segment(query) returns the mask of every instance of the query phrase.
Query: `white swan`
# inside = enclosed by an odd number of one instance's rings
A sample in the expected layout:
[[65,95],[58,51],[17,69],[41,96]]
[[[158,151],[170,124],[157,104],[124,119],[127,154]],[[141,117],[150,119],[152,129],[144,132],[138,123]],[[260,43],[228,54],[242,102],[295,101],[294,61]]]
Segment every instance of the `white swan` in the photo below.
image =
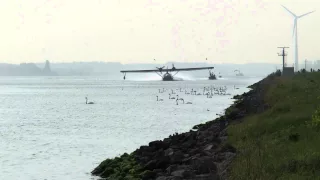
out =
[[163,101],[163,99],[159,99],[157,95],[156,98],[157,96],[157,101]]
[[181,102],[182,100],[184,105],[184,99],[183,98],[179,98],[179,95],[177,95],[176,101],[180,100]]
[[86,102],[86,104],[94,104],[94,102],[88,102],[88,98],[86,97],[85,96]]

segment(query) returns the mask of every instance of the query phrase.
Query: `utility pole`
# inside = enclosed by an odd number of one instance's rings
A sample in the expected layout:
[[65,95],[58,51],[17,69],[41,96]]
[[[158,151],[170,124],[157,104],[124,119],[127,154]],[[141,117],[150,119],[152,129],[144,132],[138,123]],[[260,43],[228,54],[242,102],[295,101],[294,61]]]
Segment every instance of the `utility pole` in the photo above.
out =
[[285,56],[287,56],[287,53],[285,52],[285,48],[290,48],[288,47],[277,47],[282,49],[282,52],[277,54],[279,55],[277,56],[282,56],[283,58],[283,63],[282,61],[283,65],[283,70],[284,68],[286,63],[285,62]]
[[305,59],[305,71],[306,69],[307,59]]

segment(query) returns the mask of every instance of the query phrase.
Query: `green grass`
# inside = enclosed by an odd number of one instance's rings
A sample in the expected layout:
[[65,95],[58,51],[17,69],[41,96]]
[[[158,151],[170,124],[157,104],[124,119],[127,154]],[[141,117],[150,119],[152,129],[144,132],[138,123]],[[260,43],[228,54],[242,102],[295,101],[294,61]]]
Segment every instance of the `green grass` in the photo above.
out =
[[291,179],[320,179],[320,81],[320,73],[314,72],[312,73],[298,74],[291,78],[276,77],[268,87],[267,91],[264,95],[264,100],[272,107],[262,113],[258,114],[254,114],[246,117],[242,123],[232,124],[228,127],[229,143],[238,149],[238,154],[231,166],[230,179],[282,179],[286,180]]

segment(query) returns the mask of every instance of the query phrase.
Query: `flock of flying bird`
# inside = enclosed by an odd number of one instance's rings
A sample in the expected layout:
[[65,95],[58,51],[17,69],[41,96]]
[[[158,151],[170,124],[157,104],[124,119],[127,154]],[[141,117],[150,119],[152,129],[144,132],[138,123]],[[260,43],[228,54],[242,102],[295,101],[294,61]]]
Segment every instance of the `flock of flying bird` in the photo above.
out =
[[[188,101],[186,102],[182,97],[181,99],[177,93],[178,91],[180,94],[183,93],[186,95],[202,96],[206,96],[208,98],[212,98],[214,94],[215,95],[232,95],[229,93],[227,93],[227,86],[219,87],[209,86],[211,87],[203,87],[202,89],[198,90],[192,88],[191,90],[179,88],[175,89],[168,89],[162,88],[164,89],[159,89],[157,93],[162,94],[166,92],[169,92],[169,96],[168,99],[170,100],[174,100],[176,101],[176,105],[179,105],[179,102],[181,102],[184,104],[191,104],[193,103]],[[156,99],[158,101],[164,101],[162,98],[161,100],[157,94]],[[234,86],[235,89],[240,89],[238,88]]]

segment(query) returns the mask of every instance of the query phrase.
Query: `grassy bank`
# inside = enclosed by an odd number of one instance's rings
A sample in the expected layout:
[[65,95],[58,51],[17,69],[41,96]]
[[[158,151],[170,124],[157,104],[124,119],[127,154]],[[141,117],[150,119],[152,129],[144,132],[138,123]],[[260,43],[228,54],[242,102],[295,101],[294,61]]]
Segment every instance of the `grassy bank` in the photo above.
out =
[[[263,90],[260,94],[263,104],[258,105],[261,112],[246,115],[241,122],[235,121],[230,124],[227,129],[229,143],[237,149],[237,156],[232,162],[229,179],[313,179],[320,179],[320,116],[320,72],[298,74],[291,78],[276,77],[271,77],[269,81],[261,87]],[[253,85],[253,89],[258,88]]]

